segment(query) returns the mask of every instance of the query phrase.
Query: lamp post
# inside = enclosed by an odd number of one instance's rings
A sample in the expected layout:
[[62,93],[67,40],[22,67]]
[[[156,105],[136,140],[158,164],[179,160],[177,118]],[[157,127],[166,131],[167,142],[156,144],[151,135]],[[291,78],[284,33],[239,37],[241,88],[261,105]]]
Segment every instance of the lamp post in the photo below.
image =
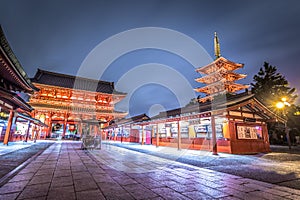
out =
[[286,98],[284,98],[286,97],[282,98],[280,102],[277,102],[276,106],[278,109],[282,109],[283,111],[283,115],[285,116],[285,120],[284,124],[285,128],[285,132],[289,148],[291,151],[291,142],[289,134],[289,132],[287,124],[287,119],[288,121],[286,109],[285,107],[288,106],[290,106],[290,103],[288,103]]

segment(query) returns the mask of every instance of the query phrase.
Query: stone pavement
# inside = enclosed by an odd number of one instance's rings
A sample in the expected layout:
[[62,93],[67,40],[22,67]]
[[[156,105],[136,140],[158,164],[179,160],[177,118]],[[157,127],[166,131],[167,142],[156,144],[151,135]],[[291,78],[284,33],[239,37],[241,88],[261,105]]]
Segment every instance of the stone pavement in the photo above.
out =
[[7,183],[0,188],[0,199],[95,199],[205,199],[300,199],[300,190],[297,190],[271,184],[237,176],[197,167],[141,153],[110,145],[103,145],[101,150],[80,150],[81,142],[56,142],[31,162]]
[[164,158],[191,165],[216,171],[248,178],[296,189],[300,190],[300,151],[297,151],[296,147],[292,148],[293,152],[287,154],[288,147],[276,146],[272,146],[272,151],[274,148],[277,152],[268,153],[268,154],[263,153],[252,155],[237,155],[222,153],[218,153],[218,156],[213,156],[211,152],[205,151],[183,149],[179,151],[175,148],[165,147],[156,147],[152,145],[143,145],[135,143],[123,143],[111,141],[105,141],[103,143],[105,143],[116,146],[158,157]]
[[3,145],[3,143],[0,143],[0,155],[2,155],[25,148],[29,147],[35,143],[32,141],[25,142],[21,141],[17,141],[19,142],[9,142],[8,145]]
[[8,147],[7,145],[0,144],[0,187],[6,182],[8,178],[12,176],[29,163],[31,159],[32,159],[47,148],[54,142],[50,141],[39,141],[35,143],[27,141],[29,142],[25,143],[27,142],[9,142],[9,143]]

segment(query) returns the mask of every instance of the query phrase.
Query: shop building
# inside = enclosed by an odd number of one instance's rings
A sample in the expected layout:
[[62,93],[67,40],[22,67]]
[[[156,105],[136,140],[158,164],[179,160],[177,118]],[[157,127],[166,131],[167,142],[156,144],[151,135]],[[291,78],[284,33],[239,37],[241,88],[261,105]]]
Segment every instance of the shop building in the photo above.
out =
[[[244,92],[228,98],[226,102],[217,106],[212,112],[212,102],[207,102],[193,105],[189,105],[183,108],[171,110],[162,113],[149,119],[142,120],[137,122],[132,121],[125,123],[119,122],[113,127],[108,127],[107,131],[115,132],[119,139],[115,138],[106,138],[113,140],[121,141],[135,142],[143,144],[150,144],[158,146],[166,146],[181,149],[188,149],[213,151],[212,130],[212,114],[214,114],[215,127],[216,135],[217,151],[221,152],[237,154],[247,154],[270,151],[270,145],[268,135],[267,122],[272,121],[282,121],[284,120],[277,116],[260,102],[256,99],[254,95],[249,92]],[[123,134],[122,130],[126,130],[127,134]],[[151,141],[147,140],[151,134]]]

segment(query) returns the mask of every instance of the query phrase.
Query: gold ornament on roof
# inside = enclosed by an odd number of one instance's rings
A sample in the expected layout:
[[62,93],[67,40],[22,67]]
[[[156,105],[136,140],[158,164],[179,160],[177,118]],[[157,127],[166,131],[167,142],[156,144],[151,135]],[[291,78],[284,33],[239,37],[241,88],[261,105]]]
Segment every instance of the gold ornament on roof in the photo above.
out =
[[217,32],[215,32],[214,35],[214,46],[215,56],[215,60],[221,57],[220,49],[220,45],[219,40],[217,34]]

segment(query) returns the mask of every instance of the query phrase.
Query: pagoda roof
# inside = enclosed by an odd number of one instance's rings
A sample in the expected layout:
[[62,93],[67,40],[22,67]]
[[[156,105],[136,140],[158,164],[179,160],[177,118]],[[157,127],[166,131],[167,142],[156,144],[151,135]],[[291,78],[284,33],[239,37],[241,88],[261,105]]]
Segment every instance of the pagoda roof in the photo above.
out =
[[27,93],[33,93],[34,91],[38,91],[38,87],[37,89],[31,82],[26,73],[13,52],[7,40],[1,27],[0,25],[0,73],[1,77],[0,77],[4,83],[5,90],[6,89],[12,91],[21,91]]
[[102,81],[100,80],[91,79],[64,74],[38,69],[35,75],[31,80],[33,83],[37,83],[46,85],[55,86],[73,89],[89,91],[94,92],[98,92],[110,94],[126,94],[119,92],[115,91],[113,82]]
[[208,85],[207,85],[203,87],[194,89],[197,93],[198,92],[209,94],[213,94],[219,92],[223,89],[224,91],[226,90],[230,92],[235,92],[249,87],[250,86],[236,83],[229,81],[219,81],[212,84]]
[[202,83],[210,84],[214,82],[218,81],[224,78],[225,79],[229,81],[234,81],[242,79],[246,77],[248,75],[243,74],[239,74],[231,71],[227,72],[224,72],[221,70],[208,75],[198,78],[195,79],[195,81]]
[[197,72],[205,74],[209,74],[214,72],[218,70],[223,67],[225,69],[229,71],[235,70],[243,67],[244,65],[245,64],[237,63],[236,63],[227,59],[223,57],[220,57],[211,63],[207,65],[196,69]]

